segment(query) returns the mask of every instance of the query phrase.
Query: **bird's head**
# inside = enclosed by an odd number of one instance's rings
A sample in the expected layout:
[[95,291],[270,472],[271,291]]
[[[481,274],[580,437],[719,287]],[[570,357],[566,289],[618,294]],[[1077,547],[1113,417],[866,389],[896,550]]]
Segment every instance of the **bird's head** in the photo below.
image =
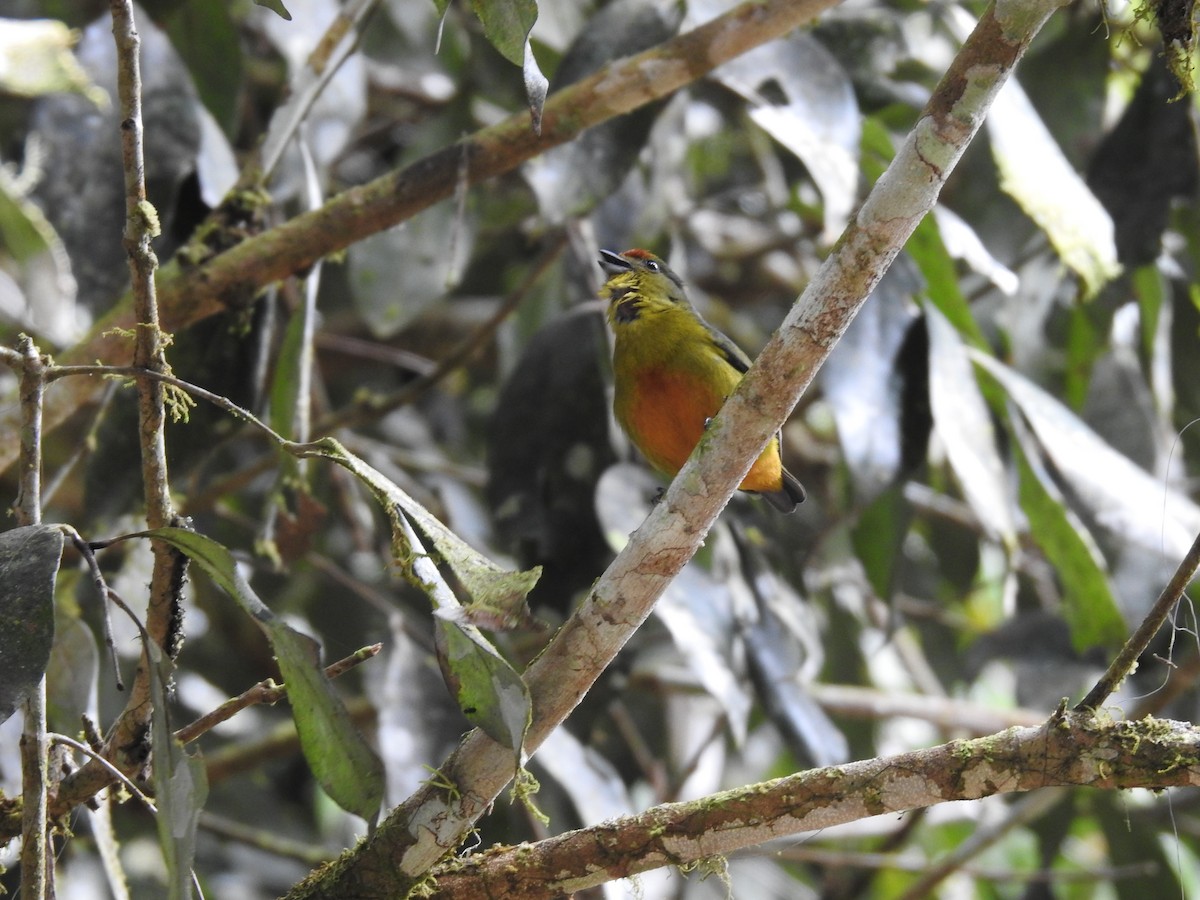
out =
[[619,254],[608,250],[600,250],[599,265],[608,277],[601,293],[610,302],[609,315],[614,324],[627,322],[637,318],[644,312],[661,311],[676,306],[690,307],[682,281],[659,257],[643,249],[632,249]]

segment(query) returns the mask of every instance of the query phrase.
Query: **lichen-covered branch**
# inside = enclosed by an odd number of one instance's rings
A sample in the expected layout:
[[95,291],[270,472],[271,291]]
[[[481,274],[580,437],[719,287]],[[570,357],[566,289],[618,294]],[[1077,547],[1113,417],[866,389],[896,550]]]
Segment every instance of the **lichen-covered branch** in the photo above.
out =
[[1200,731],[1192,724],[1151,719],[1117,722],[1083,713],[1061,711],[1039,727],[1014,728],[985,738],[952,742],[924,750],[809,771],[683,803],[668,804],[531,844],[498,848],[449,862],[437,869],[431,897],[453,900],[482,897],[533,900],[562,896],[609,881],[668,865],[687,865],[766,842],[882,814],[892,814],[948,802],[1069,785],[1112,789],[1143,787],[1154,789],[1200,784]]

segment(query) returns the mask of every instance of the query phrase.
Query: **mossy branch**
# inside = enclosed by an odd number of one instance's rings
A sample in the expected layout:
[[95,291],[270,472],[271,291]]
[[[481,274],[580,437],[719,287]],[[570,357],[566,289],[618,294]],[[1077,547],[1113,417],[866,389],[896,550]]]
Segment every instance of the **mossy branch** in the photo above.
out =
[[770,841],[883,814],[895,814],[950,801],[968,800],[1066,785],[1113,789],[1140,787],[1155,789],[1200,784],[1200,730],[1191,724],[1155,719],[1127,722],[1062,709],[1041,726],[1012,728],[997,734],[892,756],[803,772],[685,802],[660,805],[640,814],[618,818],[531,844],[498,847],[444,864],[433,871],[434,887],[426,896],[447,900],[481,897],[531,900],[556,897],[667,865],[684,867]]

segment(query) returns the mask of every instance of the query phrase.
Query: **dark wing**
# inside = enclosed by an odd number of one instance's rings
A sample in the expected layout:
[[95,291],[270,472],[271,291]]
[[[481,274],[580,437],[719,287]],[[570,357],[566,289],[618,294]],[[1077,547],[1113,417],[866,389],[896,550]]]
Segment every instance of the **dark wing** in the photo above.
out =
[[752,361],[732,340],[706,322],[703,323],[709,333],[720,355],[735,369],[742,374],[748,371]]

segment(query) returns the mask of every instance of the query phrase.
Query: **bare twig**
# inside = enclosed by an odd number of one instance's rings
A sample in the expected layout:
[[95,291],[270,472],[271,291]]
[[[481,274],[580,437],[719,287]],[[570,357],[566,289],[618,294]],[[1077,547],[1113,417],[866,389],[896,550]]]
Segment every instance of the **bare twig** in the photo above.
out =
[[124,686],[120,671],[108,606],[109,598],[116,596],[109,588],[92,548],[72,526],[62,526],[63,530],[84,560],[100,598],[103,633],[113,667],[117,689],[123,692]]
[[[53,857],[47,851],[49,771],[46,707],[46,683],[44,673],[24,703],[24,726],[20,741],[20,752],[22,771],[22,804],[21,895],[24,900],[40,900],[53,894]],[[19,343],[20,365],[20,394],[22,422],[20,441],[20,480],[14,508],[15,519],[19,525],[29,526],[41,523],[42,425],[46,362],[28,335],[21,335]]]
[[945,731],[983,735],[1014,726],[1029,726],[1044,719],[1044,713],[1024,708],[994,709],[966,701],[941,696],[887,691],[854,686],[813,683],[805,687],[823,708],[841,717],[883,721],[897,717],[906,717],[928,722]]
[[40,354],[31,337],[23,334],[19,337],[17,357],[11,361],[20,374],[20,400],[21,422],[19,448],[20,458],[18,492],[13,507],[14,518],[20,526],[40,523],[42,502],[41,493],[42,465],[41,451],[47,360]]
[[316,866],[329,860],[333,854],[323,848],[284,837],[276,827],[253,828],[231,819],[202,810],[198,823],[200,827],[213,834],[280,857],[294,859],[310,866]]
[[1137,660],[1166,621],[1200,568],[1200,535],[1198,535],[1150,611],[1102,676],[1086,697],[1077,704],[1076,710],[1097,710],[1131,671]]
[[98,765],[108,771],[114,780],[120,783],[152,813],[157,813],[157,809],[151,798],[131,779],[96,751],[90,747],[62,734],[53,734],[49,736],[53,743],[68,746],[91,759]]
[[[253,705],[272,705],[287,697],[287,687],[267,678],[175,732],[175,739],[185,744],[195,740],[219,724],[228,720],[242,710]],[[324,671],[327,678],[332,679],[341,675],[363,662],[376,656],[382,650],[382,644],[377,643],[363,648],[354,653],[326,667]]]

